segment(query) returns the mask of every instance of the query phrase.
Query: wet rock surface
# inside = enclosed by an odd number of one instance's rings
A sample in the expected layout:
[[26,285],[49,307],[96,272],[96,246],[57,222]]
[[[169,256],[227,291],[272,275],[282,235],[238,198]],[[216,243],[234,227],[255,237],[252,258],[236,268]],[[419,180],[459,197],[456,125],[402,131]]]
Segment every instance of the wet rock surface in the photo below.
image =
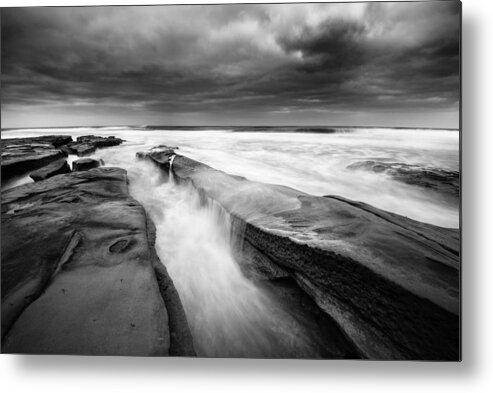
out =
[[35,170],[60,159],[66,156],[64,152],[57,148],[72,141],[71,136],[61,135],[46,136],[31,138],[22,138],[2,139],[1,144],[2,152],[1,173],[2,181],[32,170]]
[[80,143],[84,143],[91,144],[98,148],[100,148],[120,145],[123,141],[121,138],[116,138],[113,136],[104,137],[92,135],[86,135],[88,136],[83,136],[77,137],[77,142]]
[[386,174],[398,181],[408,184],[433,190],[450,197],[459,199],[460,187],[459,171],[447,171],[442,169],[397,163],[376,161],[369,160],[353,163],[346,168],[353,170],[362,170]]
[[231,214],[234,224],[235,252],[242,256],[240,262],[256,279],[274,281],[290,278],[312,299],[323,313],[337,323],[343,333],[362,357],[374,359],[417,359],[456,360],[460,358],[459,283],[459,231],[422,223],[357,202],[336,196],[316,197],[287,187],[253,182],[238,176],[232,176],[186,157],[178,155],[170,148],[162,147],[139,155],[151,159],[167,173],[173,158],[172,170],[176,181],[192,184],[203,198],[213,199]]
[[163,356],[168,354],[193,356],[193,346],[187,324],[180,315],[181,302],[165,269],[156,278],[156,268],[160,263],[154,250],[154,239],[148,228],[150,224],[143,207],[128,195],[126,171],[118,168],[99,168],[86,171],[60,175],[42,181],[13,188],[2,193],[2,265],[2,352],[9,353]]
[[155,147],[154,147],[148,151],[141,151],[136,153],[136,157],[140,159],[150,158],[151,156],[155,158],[159,157],[161,159],[162,157],[163,162],[165,161],[174,155],[175,155],[175,150],[178,150],[179,148],[174,146],[160,145]]
[[2,149],[10,146],[21,145],[26,145],[34,143],[37,144],[39,143],[52,145],[54,147],[59,147],[67,144],[73,141],[71,135],[46,135],[46,136],[19,138],[2,139],[1,142]]
[[95,152],[96,151],[96,147],[94,145],[90,144],[74,142],[67,145],[67,146],[70,152],[70,154],[75,154],[79,156],[82,156],[91,154]]
[[[159,258],[154,247],[150,251],[152,263],[161,295],[164,300],[169,318],[170,346],[169,351],[169,356],[197,356],[193,344],[193,339],[184,309],[178,293],[174,284],[168,273],[166,268]],[[155,244],[156,230],[154,223],[149,219],[147,219],[147,233],[150,244]]]
[[72,164],[73,168],[73,171],[84,171],[102,166],[105,163],[101,160],[99,160],[88,158],[84,158],[76,160]]
[[[333,319],[321,310],[310,296],[303,291],[292,277],[285,274],[279,278],[257,281],[257,284],[266,291],[274,296],[281,305],[298,321],[302,321],[305,328],[305,333],[309,338],[311,343],[315,344],[320,354],[321,358],[328,359],[358,359],[365,358],[365,355],[361,353],[345,335]],[[249,266],[245,271],[248,276],[249,270]]]
[[113,137],[114,136],[105,137],[90,135],[86,136],[77,137],[76,142],[73,142],[67,145],[72,154],[76,154],[80,156],[91,154],[98,148],[110,147],[120,145],[123,141],[122,139]]
[[85,156],[93,153],[99,148],[116,146],[122,143],[123,139],[112,137],[103,137],[91,135],[79,137],[75,143],[70,135],[50,135],[38,137],[22,138],[1,139],[2,154],[1,171],[2,182],[41,168],[70,154],[75,154],[79,156]]
[[41,181],[59,174],[63,174],[71,172],[70,168],[66,160],[62,159],[63,160],[56,161],[44,167],[33,172],[31,172],[30,177],[35,181]]

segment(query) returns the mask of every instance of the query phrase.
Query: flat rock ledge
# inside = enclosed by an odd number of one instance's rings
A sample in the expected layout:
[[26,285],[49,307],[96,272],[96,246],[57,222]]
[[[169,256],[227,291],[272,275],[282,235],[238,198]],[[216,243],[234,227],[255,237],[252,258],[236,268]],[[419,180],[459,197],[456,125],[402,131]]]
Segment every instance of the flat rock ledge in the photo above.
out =
[[419,222],[358,202],[336,196],[316,197],[288,187],[253,182],[238,176],[233,176],[178,154],[169,148],[161,147],[137,154],[151,160],[167,173],[172,170],[175,181],[194,187],[204,200],[215,200],[232,216],[234,248],[243,269],[254,279],[272,282],[291,277],[326,315],[334,320],[363,357],[373,359],[460,360],[460,300],[459,295],[460,235],[458,230],[443,228]]
[[95,149],[114,146],[120,145],[123,141],[122,139],[111,136],[107,137],[103,137],[91,135],[77,137],[76,142],[72,142],[67,145],[70,152],[79,156],[91,154],[97,150]]
[[30,177],[36,182],[41,181],[59,174],[63,174],[71,172],[69,165],[65,159],[61,159],[50,164],[35,171],[30,173]]
[[1,281],[2,279],[2,353],[105,355],[166,356],[194,356],[192,340],[182,305],[171,280],[155,253],[153,227],[143,207],[128,194],[126,171],[118,168],[99,168],[86,171],[60,175],[42,181],[13,188],[2,193]]
[[88,158],[82,158],[77,160],[72,163],[73,171],[83,171],[91,169],[101,167],[99,166],[105,165],[104,164],[103,160],[99,160]]
[[58,148],[72,141],[71,137],[66,135],[54,136],[48,136],[32,138],[23,138],[1,139],[1,146],[2,150],[1,157],[1,177],[2,181],[42,167],[60,159],[64,158],[67,154]]
[[35,170],[42,168],[71,154],[82,156],[94,153],[97,149],[107,147],[120,145],[123,141],[122,139],[113,137],[103,137],[91,135],[79,137],[75,143],[70,135],[49,135],[39,137],[21,138],[1,139],[1,146],[2,150],[1,159],[1,180],[5,181],[17,176],[23,175]]

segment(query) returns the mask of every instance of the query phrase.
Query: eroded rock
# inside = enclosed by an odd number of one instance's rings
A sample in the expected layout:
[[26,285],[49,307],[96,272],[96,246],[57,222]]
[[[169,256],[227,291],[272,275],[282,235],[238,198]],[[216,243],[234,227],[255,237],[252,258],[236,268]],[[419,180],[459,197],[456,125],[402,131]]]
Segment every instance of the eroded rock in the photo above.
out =
[[[148,229],[149,221],[142,206],[128,195],[126,171],[118,168],[100,168],[89,171],[76,172],[13,188],[2,193],[2,265],[2,353],[14,353],[155,356],[190,353],[171,351],[172,330],[189,328],[175,318],[176,310],[169,314],[156,278],[155,265],[159,262],[154,250],[154,240]],[[165,272],[168,285],[173,285]],[[185,340],[186,334],[179,337]]]
[[136,157],[140,159],[144,159],[149,157],[151,154],[155,157],[159,156],[163,158],[163,160],[165,160],[175,154],[175,150],[177,150],[180,148],[164,145],[161,145],[154,147],[148,151],[138,152],[136,153]]
[[1,139],[2,152],[1,157],[1,176],[3,181],[8,179],[42,167],[52,162],[63,158],[65,155],[58,147],[70,142],[72,137],[64,135],[51,135],[42,137]]
[[45,135],[47,136],[32,137],[18,138],[2,139],[1,142],[2,149],[14,145],[24,145],[35,144],[39,143],[52,145],[54,147],[59,147],[67,144],[73,141],[71,135]]
[[104,137],[92,135],[89,135],[85,136],[77,137],[77,142],[91,144],[98,148],[114,146],[120,145],[123,141],[123,140],[119,138],[115,138],[114,136]]
[[38,181],[44,180],[51,177],[59,174],[70,173],[71,171],[69,166],[66,160],[62,159],[63,160],[56,161],[42,168],[30,173],[30,176],[35,182]]
[[73,171],[85,171],[102,166],[105,163],[101,160],[94,159],[88,158],[84,158],[76,160],[72,163],[73,169]]
[[460,356],[460,337],[459,260],[460,236],[458,230],[441,228],[378,209],[366,204],[334,196],[316,197],[288,187],[253,182],[238,176],[232,176],[166,149],[154,149],[146,155],[167,173],[173,156],[172,168],[175,181],[192,184],[203,198],[213,199],[232,215],[234,248],[244,269],[250,269],[257,279],[275,280],[290,277],[309,295],[323,312],[340,326],[346,336],[363,356],[374,359],[410,359],[457,360]]
[[71,153],[71,154],[75,154],[79,156],[82,156],[91,154],[96,151],[96,147],[95,146],[91,144],[74,142],[67,145],[67,146]]
[[402,163],[374,161],[369,160],[353,163],[346,168],[353,170],[364,170],[379,173],[384,173],[396,180],[404,183],[421,187],[433,190],[450,197],[459,198],[460,186],[459,171],[449,171],[441,169],[429,167],[425,167],[416,165],[410,165]]
[[119,145],[124,141],[119,138],[115,138],[114,136],[104,137],[92,135],[83,136],[77,137],[77,141],[69,144],[68,147],[72,154],[76,154],[82,156],[90,154],[94,152],[97,148],[101,148],[115,146]]

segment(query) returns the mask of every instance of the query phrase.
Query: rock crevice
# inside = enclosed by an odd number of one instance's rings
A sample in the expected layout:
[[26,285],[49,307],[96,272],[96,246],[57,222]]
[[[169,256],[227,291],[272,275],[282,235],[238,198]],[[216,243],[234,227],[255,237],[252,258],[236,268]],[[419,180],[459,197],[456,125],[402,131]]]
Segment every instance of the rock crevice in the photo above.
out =
[[[87,171],[60,175],[42,181],[13,188],[2,193],[2,338],[2,352],[11,353],[160,356],[173,355],[193,355],[193,347],[186,322],[175,317],[177,310],[168,311],[168,303],[163,296],[155,271],[156,259],[153,240],[148,235],[149,221],[143,207],[128,194],[126,171],[118,168],[98,168]],[[175,309],[181,305],[177,297],[174,304]],[[123,247],[119,243],[123,238],[127,241]],[[181,329],[186,332],[176,338]],[[166,276],[170,287],[172,281]]]
[[186,157],[178,155],[166,147],[139,154],[149,158],[166,172],[170,170],[170,158],[174,157],[172,170],[175,181],[190,183],[201,193],[219,203],[242,228],[236,240],[238,251],[257,277],[270,280],[289,275],[315,302],[321,310],[334,320],[363,356],[373,359],[411,359],[456,360],[460,358],[459,285],[459,231],[422,223],[339,197],[315,197],[287,187],[257,183],[238,176],[232,176]]

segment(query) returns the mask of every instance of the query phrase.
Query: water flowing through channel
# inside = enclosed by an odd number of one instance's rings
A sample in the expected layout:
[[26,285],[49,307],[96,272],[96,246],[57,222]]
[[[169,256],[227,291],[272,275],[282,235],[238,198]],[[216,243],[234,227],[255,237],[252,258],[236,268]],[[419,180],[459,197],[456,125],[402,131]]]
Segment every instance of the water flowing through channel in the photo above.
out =
[[[157,232],[156,249],[161,259],[165,264],[178,290],[188,318],[198,355],[212,357],[322,357],[319,347],[309,339],[311,333],[297,318],[293,316],[269,294],[247,279],[242,273],[232,254],[230,238],[231,224],[229,216],[217,203],[210,201],[201,201],[197,192],[191,185],[176,185],[172,177],[165,179],[152,164],[135,162],[135,167],[129,170],[132,195],[142,203],[155,223]],[[145,172],[146,176],[138,175]]]
[[144,206],[156,226],[156,250],[161,260],[165,264],[181,298],[192,332],[195,348],[199,356],[216,357],[318,357],[327,356],[317,339],[313,339],[314,332],[299,315],[293,314],[270,293],[244,277],[233,255],[230,242],[231,224],[229,215],[215,202],[201,200],[197,191],[191,186],[176,184],[170,176],[149,162],[135,159],[135,145],[99,150],[94,156],[103,159],[107,166],[120,166],[128,171],[130,194]]

